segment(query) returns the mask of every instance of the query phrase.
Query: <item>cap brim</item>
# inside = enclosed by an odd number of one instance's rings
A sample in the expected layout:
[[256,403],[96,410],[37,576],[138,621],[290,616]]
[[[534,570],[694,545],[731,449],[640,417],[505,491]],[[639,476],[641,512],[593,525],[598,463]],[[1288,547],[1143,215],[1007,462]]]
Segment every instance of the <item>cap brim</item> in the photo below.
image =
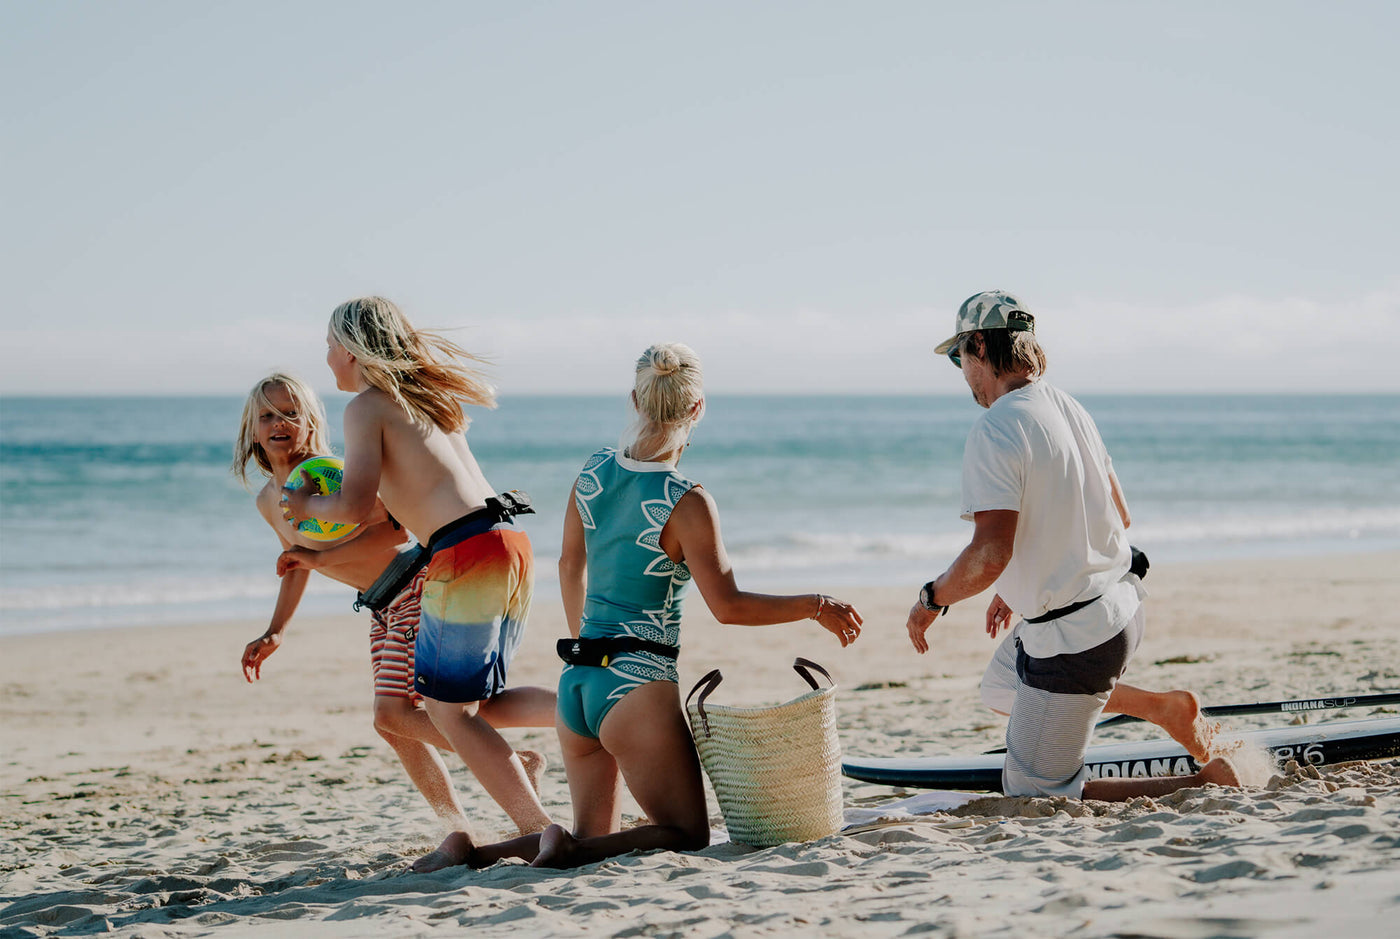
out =
[[963,333],[959,333],[942,343],[935,348],[935,354],[940,355],[946,354],[960,338]]

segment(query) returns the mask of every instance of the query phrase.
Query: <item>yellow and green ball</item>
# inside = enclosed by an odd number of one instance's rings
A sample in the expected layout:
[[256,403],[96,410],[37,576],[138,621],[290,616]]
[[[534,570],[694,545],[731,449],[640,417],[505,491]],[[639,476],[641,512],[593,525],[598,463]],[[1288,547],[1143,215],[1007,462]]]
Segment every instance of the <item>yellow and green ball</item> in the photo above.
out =
[[[340,490],[343,476],[344,464],[342,459],[332,456],[315,456],[303,462],[293,469],[286,482],[286,489],[300,489],[304,483],[303,470],[309,475],[315,485],[317,495],[334,494]],[[299,519],[295,529],[305,537],[319,541],[333,541],[350,534],[359,527],[358,523],[336,523],[313,518]]]

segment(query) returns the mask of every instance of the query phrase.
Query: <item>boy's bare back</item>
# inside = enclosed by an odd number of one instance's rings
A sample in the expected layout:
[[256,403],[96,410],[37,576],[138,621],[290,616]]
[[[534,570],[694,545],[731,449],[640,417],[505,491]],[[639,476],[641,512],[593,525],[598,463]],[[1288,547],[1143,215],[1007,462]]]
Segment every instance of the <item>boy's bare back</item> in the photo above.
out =
[[353,464],[346,464],[345,477],[348,481],[378,479],[378,493],[389,513],[424,543],[438,529],[483,506],[494,493],[461,433],[448,434],[432,424],[424,427],[411,421],[406,411],[380,389],[369,388],[359,393],[347,406],[345,414],[346,451]]

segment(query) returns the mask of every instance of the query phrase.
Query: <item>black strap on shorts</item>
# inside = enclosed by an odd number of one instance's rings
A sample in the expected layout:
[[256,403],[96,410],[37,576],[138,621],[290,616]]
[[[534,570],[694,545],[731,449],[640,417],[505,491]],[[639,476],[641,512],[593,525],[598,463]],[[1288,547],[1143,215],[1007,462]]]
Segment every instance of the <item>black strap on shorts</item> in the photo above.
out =
[[645,652],[673,660],[679,656],[679,647],[628,636],[596,638],[574,638],[558,639],[556,646],[557,653],[565,664],[606,668],[612,658],[621,654],[635,652]]
[[[475,511],[443,527],[433,534],[427,545],[415,545],[404,550],[390,563],[369,588],[358,594],[352,608],[357,612],[366,607],[375,612],[383,611],[406,588],[431,557],[435,543],[469,525],[482,525],[483,529],[517,515],[534,513],[530,497],[521,490],[511,490],[487,499],[485,507]],[[396,529],[400,527],[398,522],[389,516]]]

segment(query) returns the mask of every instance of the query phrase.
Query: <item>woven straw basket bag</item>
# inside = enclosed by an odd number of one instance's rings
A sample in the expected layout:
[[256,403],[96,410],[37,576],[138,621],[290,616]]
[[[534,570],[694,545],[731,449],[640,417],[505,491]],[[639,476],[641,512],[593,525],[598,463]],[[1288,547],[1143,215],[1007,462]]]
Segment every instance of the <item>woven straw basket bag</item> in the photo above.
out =
[[[706,700],[723,679],[717,668],[699,680],[687,697],[686,707],[698,754],[718,799],[731,840],[759,847],[818,839],[838,831],[843,823],[840,765],[841,757],[835,714],[835,686],[827,670],[809,660],[797,658],[793,667],[811,686],[812,690],[780,706],[744,708],[710,704]],[[820,687],[809,670],[815,671],[827,679],[828,687]]]

